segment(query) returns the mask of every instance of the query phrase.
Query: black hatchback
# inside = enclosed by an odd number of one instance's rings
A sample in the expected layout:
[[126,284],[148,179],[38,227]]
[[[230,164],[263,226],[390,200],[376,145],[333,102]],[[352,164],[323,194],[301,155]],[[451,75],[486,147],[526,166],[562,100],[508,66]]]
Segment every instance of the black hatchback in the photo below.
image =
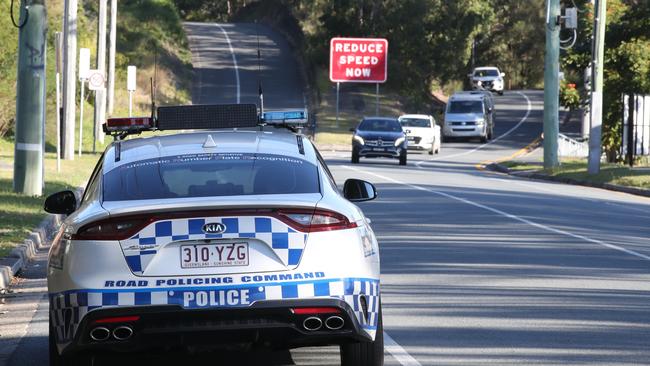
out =
[[399,165],[406,165],[407,161],[407,147],[408,141],[401,125],[396,118],[374,117],[365,117],[356,128],[349,130],[354,133],[352,139],[352,152],[351,161],[354,165],[359,162],[360,157],[387,157],[399,159]]

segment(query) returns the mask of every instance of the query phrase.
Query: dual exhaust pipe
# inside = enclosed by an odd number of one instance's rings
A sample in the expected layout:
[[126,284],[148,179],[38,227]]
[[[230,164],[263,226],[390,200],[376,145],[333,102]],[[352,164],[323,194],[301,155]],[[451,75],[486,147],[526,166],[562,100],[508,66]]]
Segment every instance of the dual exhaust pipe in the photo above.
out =
[[316,331],[321,329],[324,327],[329,330],[338,330],[342,328],[346,324],[343,318],[339,316],[331,316],[327,318],[324,323],[319,317],[312,316],[307,318],[303,322],[303,328],[309,331]]
[[112,336],[115,340],[120,341],[124,341],[130,339],[134,332],[130,326],[118,326],[111,332],[108,328],[99,326],[91,330],[90,334],[90,338],[96,342],[100,342],[107,341]]

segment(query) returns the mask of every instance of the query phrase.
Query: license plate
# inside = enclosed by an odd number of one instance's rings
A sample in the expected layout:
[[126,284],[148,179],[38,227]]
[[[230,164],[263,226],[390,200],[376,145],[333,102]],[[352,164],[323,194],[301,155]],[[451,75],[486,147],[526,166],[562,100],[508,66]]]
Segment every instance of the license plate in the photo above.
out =
[[184,245],[180,246],[181,256],[181,268],[225,267],[232,266],[245,266],[249,265],[249,252],[248,243],[216,243],[214,244],[206,244]]
[[385,151],[385,148],[374,148],[371,150],[376,151]]

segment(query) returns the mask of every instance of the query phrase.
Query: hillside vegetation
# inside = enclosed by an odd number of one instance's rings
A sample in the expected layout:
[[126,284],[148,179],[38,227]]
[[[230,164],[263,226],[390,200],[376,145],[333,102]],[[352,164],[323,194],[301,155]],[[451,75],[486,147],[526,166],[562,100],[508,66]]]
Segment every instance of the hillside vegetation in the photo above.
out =
[[[126,69],[128,65],[138,66],[138,89],[135,96],[134,113],[148,115],[150,102],[150,79],[154,74],[154,60],[157,53],[158,104],[190,103],[190,87],[192,75],[189,50],[178,12],[172,0],[119,0],[118,5],[118,29],[116,67],[115,106],[114,115],[126,115],[128,111],[128,94],[126,90]],[[0,45],[0,136],[11,137],[15,115],[15,91],[18,30],[11,24],[11,20],[7,14],[0,18],[0,36],[4,40]],[[61,30],[63,7],[63,0],[50,0],[46,2],[48,14],[48,31],[46,143],[49,151],[53,151],[55,142],[55,90],[54,33]],[[98,8],[97,2],[83,1],[79,4],[78,19],[78,48],[91,48],[91,67],[94,67],[96,60],[96,39]],[[90,148],[92,141],[92,111],[94,98],[92,93],[87,93],[86,102],[84,148]],[[9,9],[10,0],[0,0],[3,9]],[[18,12],[17,0],[14,11]]]

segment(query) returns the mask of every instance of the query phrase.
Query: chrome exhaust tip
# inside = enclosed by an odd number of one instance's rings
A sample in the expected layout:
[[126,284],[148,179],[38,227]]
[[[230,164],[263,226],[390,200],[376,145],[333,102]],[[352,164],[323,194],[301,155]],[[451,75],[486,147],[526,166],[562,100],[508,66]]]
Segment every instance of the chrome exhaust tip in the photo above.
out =
[[131,327],[127,326],[119,326],[113,330],[113,336],[116,340],[121,341],[128,340],[133,334],[133,330]]
[[309,317],[303,321],[303,326],[306,330],[311,331],[315,331],[321,329],[323,325],[323,323],[321,319],[317,317]]
[[91,339],[98,342],[105,341],[109,338],[111,333],[110,333],[109,329],[108,329],[104,327],[97,327],[93,329],[92,329],[90,333],[90,334]]
[[345,324],[345,323],[344,319],[338,316],[332,316],[326,319],[325,326],[330,330],[338,330],[342,328]]

